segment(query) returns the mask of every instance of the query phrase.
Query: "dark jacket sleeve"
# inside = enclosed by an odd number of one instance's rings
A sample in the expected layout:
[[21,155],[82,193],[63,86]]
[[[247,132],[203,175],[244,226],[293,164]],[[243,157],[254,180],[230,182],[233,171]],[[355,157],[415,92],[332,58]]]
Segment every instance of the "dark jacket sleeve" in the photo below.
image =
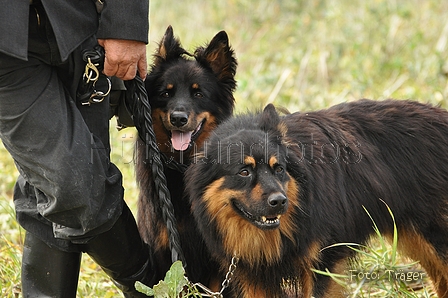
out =
[[107,39],[108,38],[119,39],[136,40],[148,43],[149,17],[149,0],[105,0],[103,9],[101,13],[100,22],[97,34],[97,38]]

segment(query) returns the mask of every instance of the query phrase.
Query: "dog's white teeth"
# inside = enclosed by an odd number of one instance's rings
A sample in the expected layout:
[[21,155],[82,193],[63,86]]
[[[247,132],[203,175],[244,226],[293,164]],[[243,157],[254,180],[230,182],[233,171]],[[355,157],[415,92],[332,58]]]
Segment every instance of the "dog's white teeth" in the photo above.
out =
[[262,216],[261,217],[261,221],[264,223],[270,224],[274,224],[278,222],[281,216],[279,214],[277,217],[270,219],[266,218],[268,217]]

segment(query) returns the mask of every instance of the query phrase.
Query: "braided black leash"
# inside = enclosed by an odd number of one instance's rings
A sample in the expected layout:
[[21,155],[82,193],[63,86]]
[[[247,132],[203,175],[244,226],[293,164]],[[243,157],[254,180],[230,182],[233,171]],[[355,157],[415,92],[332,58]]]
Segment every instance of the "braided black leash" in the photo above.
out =
[[186,261],[181,248],[180,237],[177,228],[176,219],[174,215],[174,208],[171,199],[170,193],[167,187],[166,177],[163,171],[164,165],[161,158],[161,154],[157,145],[152,123],[151,112],[151,108],[143,81],[138,75],[132,80],[124,82],[127,90],[126,99],[126,103],[133,117],[134,123],[139,133],[139,136],[146,145],[149,156],[148,161],[151,165],[152,176],[154,180],[155,192],[160,201],[164,221],[165,221],[168,231],[172,262],[179,260],[182,261],[184,267],[186,267]]
[[[168,232],[172,261],[173,263],[178,260],[182,261],[184,267],[186,267],[186,261],[181,248],[180,239],[174,214],[174,209],[169,192],[165,175],[163,171],[165,163],[168,167],[177,169],[181,172],[185,171],[186,166],[176,162],[168,163],[165,156],[162,163],[160,151],[156,143],[156,139],[152,123],[151,112],[151,108],[143,80],[138,75],[132,80],[124,82],[126,89],[125,103],[133,118],[134,124],[138,131],[140,139],[146,144],[146,148],[149,156],[148,161],[151,165],[152,176],[154,180],[155,192],[160,202],[163,218],[166,224]],[[109,78],[101,74],[104,64],[104,49],[98,45],[95,48],[83,51],[82,57],[86,64],[85,71],[78,87],[77,94],[77,101],[83,105],[88,105],[102,102],[111,90],[111,82]],[[100,79],[105,80],[105,82],[98,83]]]

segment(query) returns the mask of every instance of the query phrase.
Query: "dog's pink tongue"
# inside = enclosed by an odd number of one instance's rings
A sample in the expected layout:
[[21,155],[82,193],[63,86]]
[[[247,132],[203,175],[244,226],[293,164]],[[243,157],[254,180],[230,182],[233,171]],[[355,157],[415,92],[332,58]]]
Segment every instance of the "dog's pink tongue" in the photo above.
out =
[[172,138],[171,140],[172,144],[172,145],[175,150],[182,151],[188,149],[191,139],[192,131],[188,132],[183,132],[174,130],[170,132],[172,133]]

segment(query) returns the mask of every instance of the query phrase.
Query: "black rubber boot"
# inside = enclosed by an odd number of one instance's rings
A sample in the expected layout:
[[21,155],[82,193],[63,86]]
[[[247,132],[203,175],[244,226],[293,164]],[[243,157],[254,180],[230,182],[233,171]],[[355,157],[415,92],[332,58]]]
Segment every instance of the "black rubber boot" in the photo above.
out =
[[83,250],[114,280],[117,285],[123,292],[125,297],[147,297],[147,296],[135,290],[135,282],[138,281],[148,285],[153,285],[155,282],[155,273],[151,254],[149,248],[142,240],[138,231],[134,217],[128,207],[124,205],[123,212],[115,224],[110,230],[95,237],[88,241]]
[[27,232],[25,238],[23,250],[21,278],[22,282],[22,294],[24,298],[42,298],[46,297],[59,298],[74,298],[76,297],[81,257],[81,253],[65,252],[51,247],[33,235]]

